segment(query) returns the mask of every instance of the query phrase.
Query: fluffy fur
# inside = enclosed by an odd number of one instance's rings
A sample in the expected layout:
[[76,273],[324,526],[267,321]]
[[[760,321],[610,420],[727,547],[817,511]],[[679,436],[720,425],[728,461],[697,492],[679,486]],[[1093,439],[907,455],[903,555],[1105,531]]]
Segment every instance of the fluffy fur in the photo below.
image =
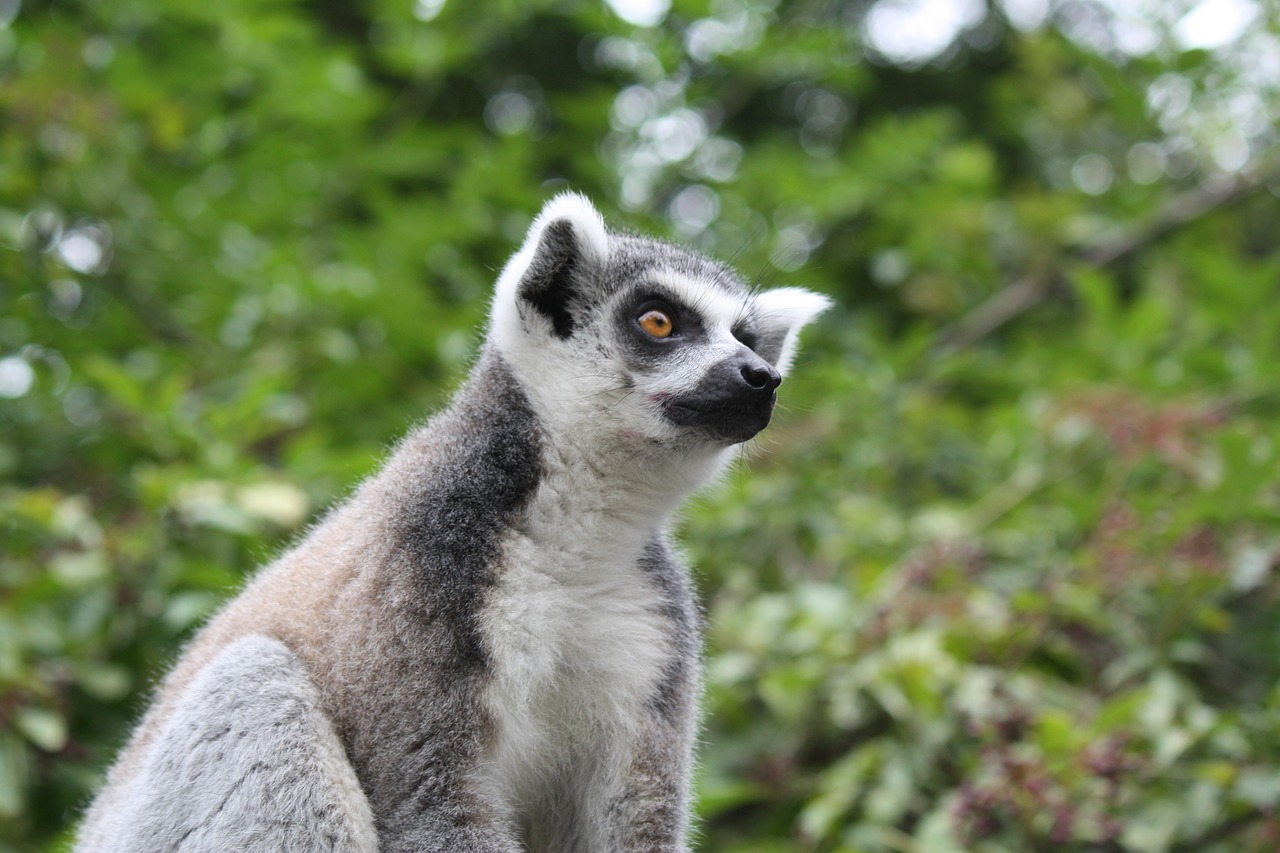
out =
[[[597,211],[580,196],[563,194],[545,207],[497,283],[485,345],[468,381],[448,408],[403,441],[385,467],[293,549],[267,568],[197,636],[163,685],[85,820],[78,853],[254,850],[449,851],[484,853],[684,851],[699,672],[698,616],[687,578],[664,532],[677,503],[720,469],[732,447],[768,422],[774,386],[794,355],[796,331],[827,305],[825,298],[794,288],[755,294],[722,265],[668,244],[607,231]],[[642,332],[636,317],[656,305],[675,319],[677,334],[660,340]]]

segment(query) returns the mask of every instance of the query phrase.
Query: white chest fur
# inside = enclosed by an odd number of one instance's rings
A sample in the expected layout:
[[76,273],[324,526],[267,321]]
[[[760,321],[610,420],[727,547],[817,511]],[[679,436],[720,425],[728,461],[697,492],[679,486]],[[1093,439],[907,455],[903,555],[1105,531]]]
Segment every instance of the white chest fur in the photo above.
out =
[[555,478],[544,482],[531,506],[529,527],[505,542],[500,580],[482,616],[483,630],[493,656],[493,679],[489,697],[498,727],[498,741],[482,781],[519,822],[534,808],[581,808],[563,800],[579,801],[592,787],[611,788],[627,762],[631,730],[642,718],[675,648],[663,615],[663,593],[637,564],[643,546],[654,530],[635,517],[611,516],[601,508],[613,503],[600,494],[585,502],[555,489]]

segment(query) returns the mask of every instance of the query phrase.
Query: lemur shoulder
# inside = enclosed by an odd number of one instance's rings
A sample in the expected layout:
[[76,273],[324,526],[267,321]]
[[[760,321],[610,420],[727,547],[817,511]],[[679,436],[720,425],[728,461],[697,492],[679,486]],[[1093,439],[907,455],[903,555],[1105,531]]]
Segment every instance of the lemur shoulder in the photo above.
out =
[[584,197],[565,193],[547,204],[498,278],[482,352],[452,404],[402,441],[384,467],[292,549],[266,568],[198,634],[164,682],[89,812],[75,849],[80,853],[176,851],[437,851],[486,853],[684,851],[699,690],[699,617],[688,578],[665,532],[675,508],[769,422],[777,388],[793,357],[798,330],[828,305],[826,298],[796,287],[755,292],[727,267],[667,243],[610,231]]

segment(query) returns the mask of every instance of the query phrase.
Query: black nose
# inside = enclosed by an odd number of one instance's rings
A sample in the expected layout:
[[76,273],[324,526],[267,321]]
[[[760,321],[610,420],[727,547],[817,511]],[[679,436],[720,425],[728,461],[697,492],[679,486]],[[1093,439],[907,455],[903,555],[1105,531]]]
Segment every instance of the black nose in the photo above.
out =
[[739,351],[710,366],[696,388],[669,400],[664,409],[665,417],[678,426],[698,428],[715,440],[730,444],[746,441],[764,429],[770,421],[775,402],[775,391],[782,379],[776,369],[752,350],[742,347]]
[[758,360],[741,364],[740,374],[745,382],[751,389],[759,391],[771,391],[777,388],[781,382],[781,376],[772,366],[762,361]]

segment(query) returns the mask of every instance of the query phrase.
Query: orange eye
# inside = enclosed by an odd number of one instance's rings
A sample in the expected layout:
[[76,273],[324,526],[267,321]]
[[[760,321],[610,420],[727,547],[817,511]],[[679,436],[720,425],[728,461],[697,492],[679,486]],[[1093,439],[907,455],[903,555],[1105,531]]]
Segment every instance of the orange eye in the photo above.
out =
[[651,309],[639,317],[638,322],[642,330],[650,336],[657,339],[664,339],[670,336],[674,330],[674,325],[671,316],[663,311],[656,309]]

